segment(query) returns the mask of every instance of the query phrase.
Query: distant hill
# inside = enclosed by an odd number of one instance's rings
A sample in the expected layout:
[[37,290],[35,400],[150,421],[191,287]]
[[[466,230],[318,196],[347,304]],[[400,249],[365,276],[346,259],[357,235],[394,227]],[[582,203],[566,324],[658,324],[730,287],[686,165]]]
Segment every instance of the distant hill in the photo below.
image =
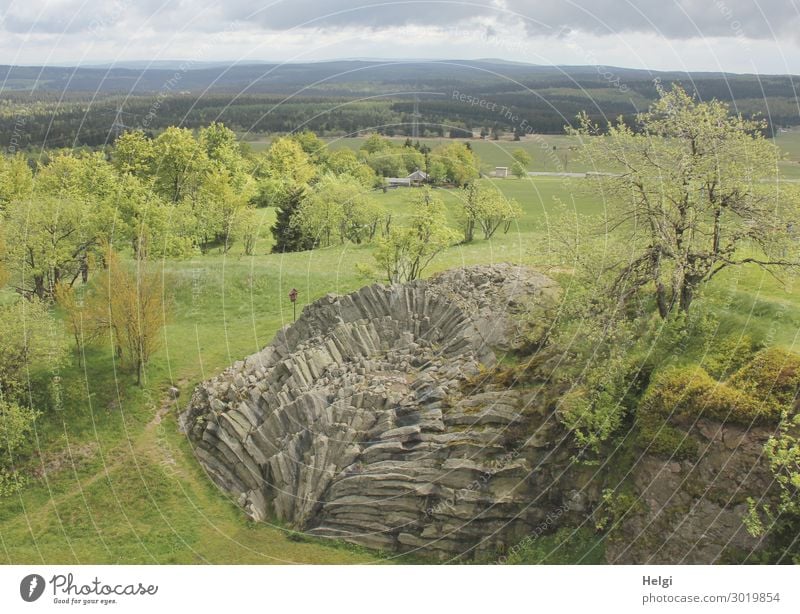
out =
[[497,60],[396,60],[350,59],[327,62],[226,64],[165,61],[128,63],[124,66],[68,67],[0,66],[0,146],[22,149],[86,145],[94,147],[109,143],[124,130],[141,129],[152,134],[172,124],[196,128],[218,120],[242,133],[282,133],[306,129],[325,135],[349,136],[364,131],[378,131],[388,135],[456,136],[507,132],[559,134],[582,110],[601,123],[618,116],[629,118],[647,107],[657,97],[656,78],[666,86],[676,81],[703,99],[715,98],[730,102],[737,112],[766,117],[770,129],[798,124],[796,76],[669,72],[598,66],[543,66]]
[[405,61],[347,60],[307,63],[283,63],[219,64],[210,62],[198,63],[174,61],[134,62],[123,65],[72,68],[68,67],[0,66],[0,92],[27,91],[92,92],[135,94],[158,92],[167,87],[184,91],[246,91],[250,93],[290,93],[300,87],[313,94],[341,94],[343,89],[353,93],[367,90],[366,84],[383,84],[399,90],[415,87],[428,90],[458,83],[518,84],[525,86],[574,87],[582,84],[607,85],[617,78],[630,86],[654,79],[729,83],[734,90],[744,85],[748,90],[760,81],[776,86],[782,94],[793,93],[790,76],[762,76],[709,73],[662,72],[612,67],[578,66],[541,66],[490,59],[486,60],[411,60]]

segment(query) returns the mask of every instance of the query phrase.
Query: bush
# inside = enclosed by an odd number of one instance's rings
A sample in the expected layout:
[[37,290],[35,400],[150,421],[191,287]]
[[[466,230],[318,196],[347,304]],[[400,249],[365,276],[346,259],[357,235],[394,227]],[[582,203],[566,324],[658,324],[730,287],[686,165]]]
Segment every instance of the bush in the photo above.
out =
[[684,455],[689,453],[684,434],[670,425],[669,421],[692,420],[700,417],[746,425],[778,422],[783,414],[795,401],[800,384],[800,357],[779,348],[769,348],[759,352],[726,381],[717,381],[702,367],[669,368],[656,375],[639,404],[637,415],[641,441],[659,453]]
[[0,467],[0,498],[11,496],[16,493],[24,487],[28,480],[25,476],[12,471],[8,471]]
[[704,358],[702,365],[709,374],[718,379],[722,379],[742,368],[752,357],[757,348],[749,335],[729,337],[715,343]]
[[729,384],[748,392],[756,398],[768,400],[774,400],[778,404],[786,406],[796,402],[798,391],[800,391],[800,356],[776,347],[771,347],[758,352],[751,361],[742,367],[728,380]]

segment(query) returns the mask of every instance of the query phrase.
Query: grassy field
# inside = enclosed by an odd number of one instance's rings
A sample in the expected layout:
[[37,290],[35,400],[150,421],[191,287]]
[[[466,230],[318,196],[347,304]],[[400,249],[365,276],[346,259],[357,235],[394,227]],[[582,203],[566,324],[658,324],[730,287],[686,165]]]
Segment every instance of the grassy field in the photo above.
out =
[[[511,167],[513,160],[510,154],[519,147],[527,152],[533,160],[528,170],[542,172],[582,172],[608,170],[593,167],[578,160],[578,138],[562,135],[529,135],[516,142],[506,138],[497,141],[476,139],[470,140],[470,145],[480,159],[482,173],[489,173],[499,166]],[[783,178],[795,180],[800,179],[800,128],[778,133],[774,141],[785,154],[785,159],[780,162],[778,170]],[[357,151],[364,142],[364,137],[325,139],[331,149],[347,148]],[[419,140],[432,148],[436,146],[453,142],[453,139],[439,138],[424,138]],[[256,152],[267,148],[270,141],[265,139],[248,142]],[[405,142],[405,137],[396,137],[392,139],[399,145]]]
[[[135,388],[131,373],[116,367],[111,350],[100,343],[61,369],[63,408],[38,420],[36,470],[38,477],[17,496],[0,500],[0,563],[383,563],[397,560],[349,546],[297,536],[281,527],[248,522],[239,509],[212,485],[196,462],[183,435],[177,431],[176,418],[197,383],[269,343],[275,332],[293,318],[286,295],[292,287],[298,288],[302,305],[330,292],[345,293],[381,277],[378,272],[357,272],[356,265],[372,266],[372,247],[347,245],[300,253],[271,256],[269,228],[275,212],[263,209],[260,219],[261,239],[254,257],[241,256],[237,246],[226,256],[216,254],[162,263],[168,286],[175,291],[175,311],[165,331],[165,343],[150,366],[145,389]],[[426,275],[452,267],[476,263],[511,262],[545,266],[557,199],[583,213],[601,213],[603,201],[581,189],[582,180],[541,177],[528,180],[497,180],[494,185],[520,202],[526,214],[508,234],[451,248],[434,262]],[[720,275],[708,292],[707,305],[723,318],[719,334],[747,333],[755,338],[796,349],[800,318],[796,286],[786,288],[756,269],[742,269],[741,274]],[[375,195],[402,222],[414,190],[402,189]],[[458,192],[441,191],[452,219],[458,200]],[[173,384],[183,392],[177,403],[169,399],[166,391]]]

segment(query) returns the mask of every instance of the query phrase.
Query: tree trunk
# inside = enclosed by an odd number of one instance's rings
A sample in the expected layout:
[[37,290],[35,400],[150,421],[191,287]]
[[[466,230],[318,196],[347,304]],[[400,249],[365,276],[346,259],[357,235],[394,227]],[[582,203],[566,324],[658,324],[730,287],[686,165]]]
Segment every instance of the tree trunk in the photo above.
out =
[[663,283],[659,282],[656,282],[656,300],[659,314],[662,319],[666,319],[670,311],[668,302],[667,301],[666,292]]
[[684,281],[680,294],[680,301],[679,306],[681,311],[685,313],[688,312],[690,306],[693,300],[694,293],[693,290],[693,286],[690,282]]

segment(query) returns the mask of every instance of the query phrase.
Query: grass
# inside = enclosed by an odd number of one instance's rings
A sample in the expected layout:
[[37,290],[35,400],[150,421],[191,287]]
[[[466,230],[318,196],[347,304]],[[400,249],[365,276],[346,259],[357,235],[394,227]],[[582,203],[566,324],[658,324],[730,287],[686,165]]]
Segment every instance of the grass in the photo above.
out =
[[[591,167],[578,160],[578,138],[565,135],[526,135],[519,141],[513,141],[506,137],[500,140],[471,139],[469,143],[481,161],[481,171],[485,173],[492,171],[498,166],[510,167],[513,161],[510,154],[516,149],[521,148],[531,156],[532,162],[529,166],[529,171],[550,172],[581,172],[606,170]],[[786,158],[779,163],[779,172],[785,179],[800,180],[800,129],[792,129],[777,134],[773,142],[785,153]],[[331,138],[325,139],[331,149],[349,148],[358,151],[366,139],[362,137],[356,138]],[[435,138],[421,138],[420,142],[428,145],[432,148],[459,139]],[[254,151],[265,150],[269,145],[269,139],[261,139],[248,142]],[[405,142],[406,137],[393,137],[393,141],[399,145]]]
[[[322,540],[299,538],[281,526],[249,522],[237,506],[213,485],[193,458],[188,442],[176,429],[176,417],[196,384],[269,343],[278,328],[291,322],[292,314],[287,295],[291,287],[300,290],[299,308],[329,292],[346,293],[381,277],[379,273],[359,275],[355,264],[372,264],[372,247],[348,245],[286,255],[270,255],[273,210],[260,211],[261,240],[253,257],[242,256],[237,245],[228,255],[215,254],[159,263],[175,296],[175,310],[165,330],[164,344],[151,363],[145,389],[135,388],[132,374],[114,363],[112,351],[102,344],[88,348],[83,361],[76,355],[60,372],[64,408],[44,415],[37,425],[36,453],[31,463],[39,475],[20,495],[0,500],[0,562],[17,564],[58,563],[380,563],[396,560],[374,552]],[[602,200],[559,178],[539,177],[528,180],[495,180],[496,187],[519,201],[525,213],[511,233],[451,248],[435,260],[426,274],[473,263],[513,262],[541,265],[546,259],[556,197],[583,214],[602,211]],[[721,334],[745,334],[796,350],[800,316],[796,310],[797,288],[786,288],[753,267],[736,274],[719,275],[704,299],[721,319]],[[413,190],[401,189],[375,196],[402,221]],[[459,192],[441,191],[452,220],[455,214]],[[173,384],[182,390],[178,403],[171,401],[165,391]]]

